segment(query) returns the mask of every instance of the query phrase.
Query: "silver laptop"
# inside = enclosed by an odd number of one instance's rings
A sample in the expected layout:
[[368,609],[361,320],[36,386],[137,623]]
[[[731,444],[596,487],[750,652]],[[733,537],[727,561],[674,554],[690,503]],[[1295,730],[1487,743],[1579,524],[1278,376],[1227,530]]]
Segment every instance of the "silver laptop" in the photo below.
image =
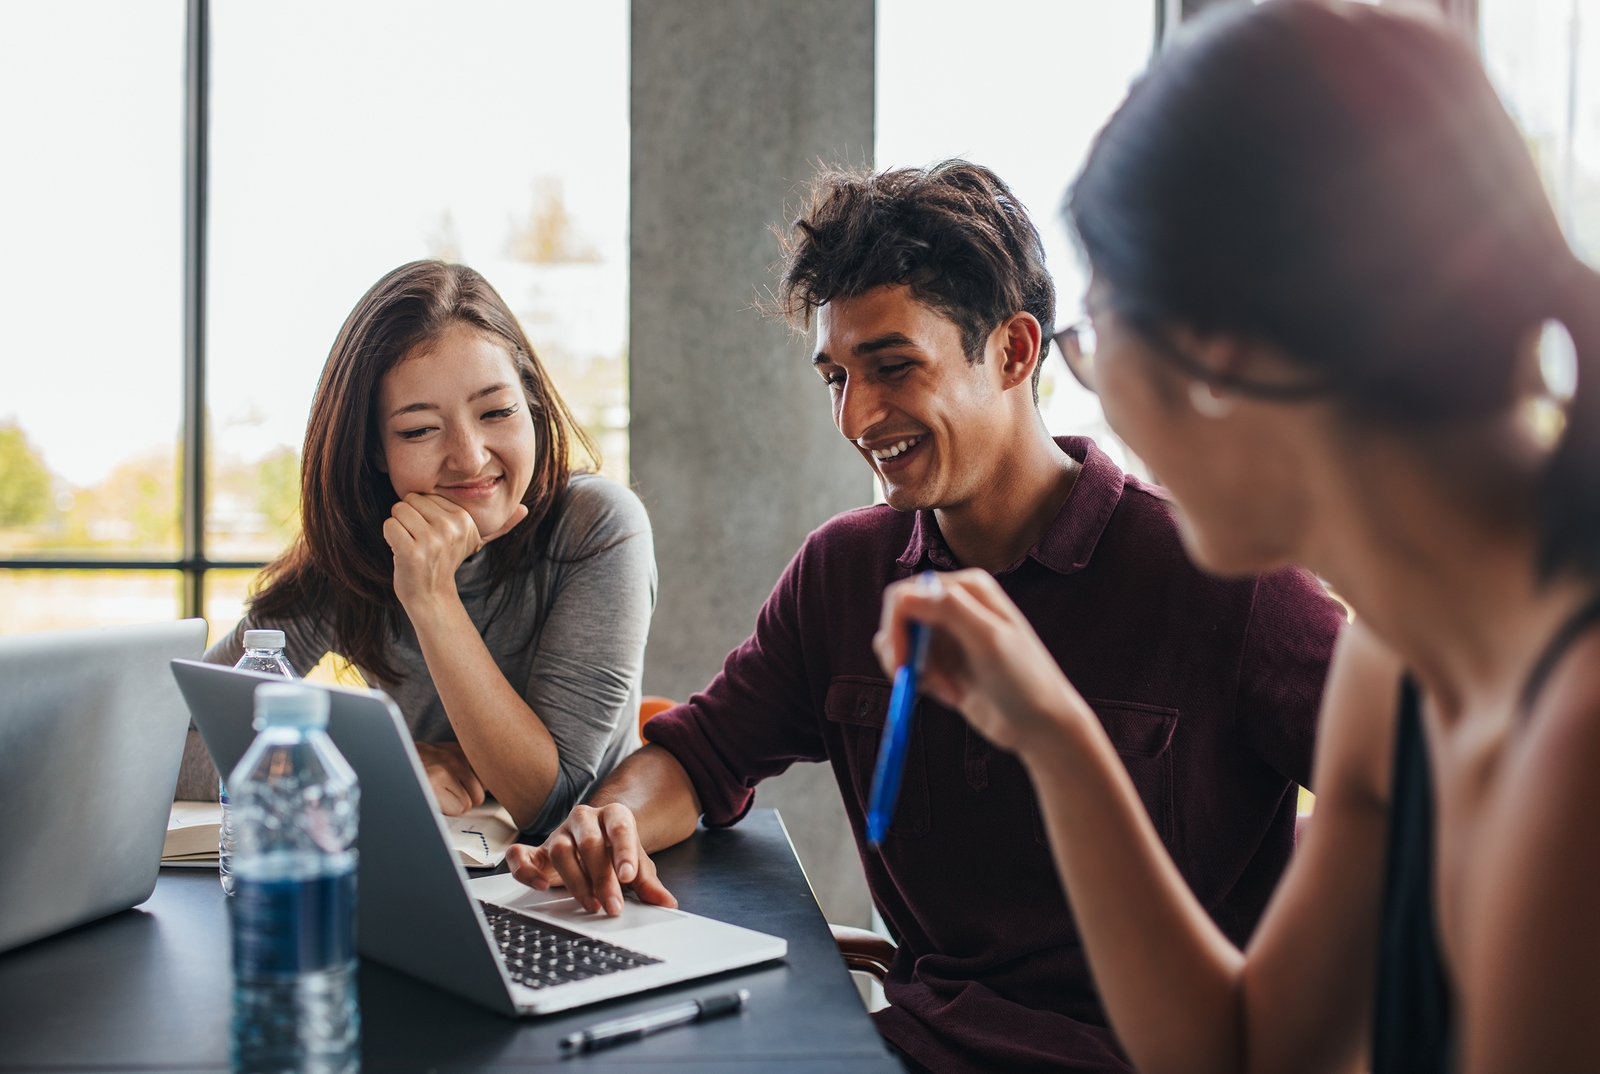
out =
[[157,881],[166,827],[190,718],[167,668],[173,657],[199,657],[208,635],[205,621],[197,620],[0,637],[0,952],[136,905],[149,898]]
[[[318,686],[331,694],[328,734],[359,776],[361,791],[358,880],[358,949],[362,955],[506,1014],[544,1014],[784,957],[787,941],[688,913],[627,900],[620,917],[587,913],[560,889],[537,893],[504,874],[469,880],[449,842],[444,822],[400,711],[383,692]],[[270,676],[179,659],[171,667],[218,771],[231,772],[251,742],[254,689],[262,682],[283,681]]]

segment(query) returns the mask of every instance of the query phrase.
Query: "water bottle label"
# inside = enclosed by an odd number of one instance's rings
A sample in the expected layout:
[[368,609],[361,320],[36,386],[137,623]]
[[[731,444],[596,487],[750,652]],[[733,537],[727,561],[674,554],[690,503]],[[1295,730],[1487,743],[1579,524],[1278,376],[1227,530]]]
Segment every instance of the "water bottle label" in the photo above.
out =
[[229,904],[233,923],[234,964],[236,973],[242,976],[300,974],[344,967],[355,957],[355,912],[356,878],[354,869],[342,873],[301,880],[253,880],[235,876],[235,893]]

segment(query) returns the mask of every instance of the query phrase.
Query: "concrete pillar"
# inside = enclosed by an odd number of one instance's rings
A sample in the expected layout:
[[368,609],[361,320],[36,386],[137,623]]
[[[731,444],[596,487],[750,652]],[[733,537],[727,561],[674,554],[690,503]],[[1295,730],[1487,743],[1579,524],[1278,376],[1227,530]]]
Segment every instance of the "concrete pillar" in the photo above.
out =
[[[826,391],[809,367],[809,343],[752,309],[758,293],[773,285],[779,246],[769,227],[787,221],[818,161],[870,164],[873,141],[875,21],[874,0],[633,0],[631,19],[630,463],[636,485],[652,516],[661,585],[644,669],[645,692],[682,699],[711,680],[728,651],[748,635],[762,601],[809,531],[840,511],[872,502],[872,476],[831,424]],[[802,765],[759,789],[759,804],[780,808],[826,915],[837,923],[865,925],[870,911],[865,886],[831,772],[826,766]]]
[[1154,39],[1152,43],[1152,62],[1160,53],[1168,41],[1184,23],[1210,7],[1226,4],[1248,3],[1252,0],[1154,0]]
[[1249,0],[1181,0],[1182,19],[1186,21],[1206,9],[1223,4],[1249,2]]

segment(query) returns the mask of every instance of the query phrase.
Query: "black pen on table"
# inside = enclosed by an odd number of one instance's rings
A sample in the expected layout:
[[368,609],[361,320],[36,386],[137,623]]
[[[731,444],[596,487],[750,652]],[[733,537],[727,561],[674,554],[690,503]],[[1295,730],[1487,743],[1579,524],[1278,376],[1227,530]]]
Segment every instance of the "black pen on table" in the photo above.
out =
[[745,988],[736,992],[688,1001],[596,1024],[580,1032],[573,1033],[562,1039],[560,1048],[567,1053],[587,1052],[638,1039],[677,1026],[705,1020],[741,1010],[751,994]]

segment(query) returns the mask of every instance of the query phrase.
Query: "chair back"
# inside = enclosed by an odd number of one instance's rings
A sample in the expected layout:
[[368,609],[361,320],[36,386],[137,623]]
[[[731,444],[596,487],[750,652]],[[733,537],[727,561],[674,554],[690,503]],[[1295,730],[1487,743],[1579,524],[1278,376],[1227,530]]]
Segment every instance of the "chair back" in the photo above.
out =
[[678,702],[667,698],[656,696],[643,696],[641,700],[639,712],[639,730],[641,741],[648,742],[648,738],[645,734],[645,724],[652,718],[660,713],[676,706]]

